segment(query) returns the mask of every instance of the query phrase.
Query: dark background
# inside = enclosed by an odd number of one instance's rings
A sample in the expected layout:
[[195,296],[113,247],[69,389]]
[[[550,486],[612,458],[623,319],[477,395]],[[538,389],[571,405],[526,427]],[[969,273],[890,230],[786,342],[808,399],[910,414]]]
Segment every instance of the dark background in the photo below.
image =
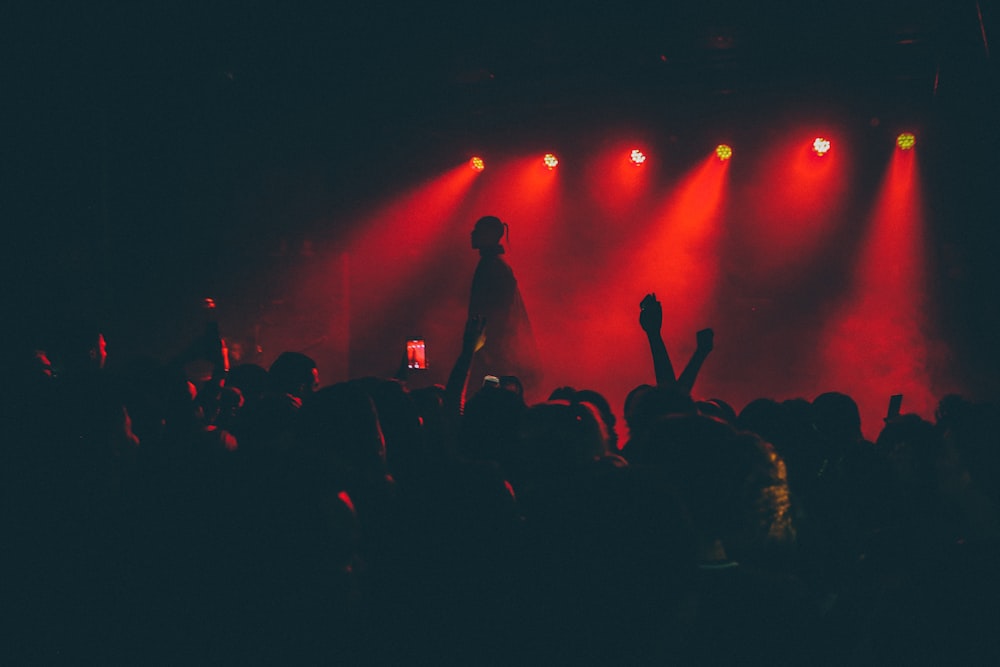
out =
[[513,145],[545,135],[584,133],[596,122],[657,123],[669,132],[688,136],[736,119],[769,119],[777,110],[831,108],[864,126],[905,122],[919,128],[925,169],[942,318],[966,386],[983,397],[996,396],[998,237],[994,201],[997,191],[998,107],[996,69],[990,48],[1000,11],[995,2],[929,1],[918,2],[852,2],[470,3],[441,6],[380,2],[350,5],[295,3],[26,3],[3,16],[3,215],[8,235],[5,288],[11,321],[33,332],[76,312],[93,312],[103,320],[123,353],[165,354],[189,331],[200,297],[214,294],[242,328],[280,314],[284,275],[297,264],[296,248],[318,234],[334,239],[352,212],[453,161],[474,146]]

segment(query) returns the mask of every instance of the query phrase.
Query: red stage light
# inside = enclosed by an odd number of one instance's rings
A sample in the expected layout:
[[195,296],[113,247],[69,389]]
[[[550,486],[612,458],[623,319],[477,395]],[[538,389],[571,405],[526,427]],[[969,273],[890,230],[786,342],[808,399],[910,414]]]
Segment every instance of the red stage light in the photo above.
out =
[[715,154],[720,161],[725,161],[729,160],[732,156],[733,150],[729,145],[723,144],[719,144],[715,150]]
[[471,158],[469,163],[470,167],[475,171],[480,172],[484,170],[485,166],[484,160],[480,156],[475,156]]
[[647,159],[645,155],[641,150],[637,149],[633,149],[630,153],[630,160],[634,165],[639,166],[643,164]]
[[829,139],[822,137],[817,137],[813,142],[812,147],[814,152],[819,156],[823,156],[831,149],[831,143]]
[[543,158],[543,161],[547,168],[551,170],[555,168],[559,163],[559,161],[555,155],[551,153],[547,153]]
[[915,135],[909,132],[905,132],[898,135],[896,142],[897,147],[901,150],[910,150],[914,148],[915,144]]

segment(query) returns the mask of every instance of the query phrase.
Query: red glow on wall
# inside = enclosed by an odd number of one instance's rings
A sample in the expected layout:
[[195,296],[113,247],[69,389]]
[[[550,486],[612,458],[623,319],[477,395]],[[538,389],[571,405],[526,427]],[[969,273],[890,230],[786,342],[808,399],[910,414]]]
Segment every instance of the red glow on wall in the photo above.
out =
[[501,199],[505,200],[505,206],[509,206],[525,211],[525,218],[542,219],[551,219],[551,214],[544,210],[546,200],[553,196],[558,187],[559,180],[555,171],[539,163],[536,158],[531,160],[524,159],[513,162],[510,169],[510,178],[505,180],[506,185],[498,190]]
[[643,284],[647,290],[682,296],[671,303],[674,313],[673,321],[664,323],[664,332],[671,328],[677,336],[705,327],[703,318],[708,309],[717,285],[720,254],[718,244],[722,221],[721,212],[728,170],[726,163],[720,163],[713,153],[684,177],[678,186],[669,194],[651,219],[653,227],[646,231],[641,243],[633,244],[633,258],[629,271],[641,281],[632,289],[639,294]]
[[723,192],[724,177],[727,166],[712,159],[705,160],[683,180],[672,197],[673,203],[668,218],[672,220],[674,231],[682,232],[685,239],[704,238],[709,230],[707,224],[718,209]]
[[475,173],[463,164],[435,178],[426,180],[389,199],[376,209],[363,215],[361,223],[353,225],[355,243],[377,242],[386,240],[383,235],[398,234],[408,240],[405,244],[395,243],[396,246],[417,247],[423,242],[432,243],[434,232],[441,232],[441,227],[448,214],[462,201],[462,197],[475,180]]
[[[423,301],[442,271],[438,248],[449,246],[456,234],[451,223],[467,199],[470,187],[477,181],[477,174],[464,162],[453,169],[391,198],[378,208],[350,225],[356,232],[346,245],[346,252],[352,259],[350,266],[351,317],[351,338],[359,346],[376,346],[396,364],[404,351],[402,338],[397,334],[392,341],[379,338],[394,333],[383,331],[384,313],[388,310],[399,315],[428,308]],[[459,240],[467,245],[468,229]],[[424,329],[429,342],[434,332]],[[469,230],[473,221],[468,221]]]
[[849,202],[847,191],[850,156],[843,146],[819,158],[814,152],[811,144],[802,142],[801,134],[782,143],[774,145],[764,154],[748,185],[747,207],[740,230],[743,242],[755,259],[751,269],[761,276],[772,275],[775,279],[784,280],[788,271],[809,266],[817,253],[823,253],[830,238],[843,218],[842,213]]
[[[628,225],[637,216],[646,213],[637,209],[655,177],[656,165],[642,148],[629,149],[630,144],[615,142],[591,157],[586,164],[586,195],[610,221],[616,227]],[[631,150],[637,150],[648,156],[639,169],[631,159]]]

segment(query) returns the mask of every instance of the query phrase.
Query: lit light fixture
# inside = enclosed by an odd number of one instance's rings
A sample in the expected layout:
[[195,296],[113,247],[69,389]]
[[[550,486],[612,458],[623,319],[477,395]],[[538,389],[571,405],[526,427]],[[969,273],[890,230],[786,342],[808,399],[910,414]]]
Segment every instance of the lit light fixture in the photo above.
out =
[[822,137],[817,137],[812,144],[812,148],[816,155],[823,157],[827,152],[828,153],[831,147],[831,143],[829,139]]
[[915,134],[908,132],[900,133],[896,140],[896,144],[899,149],[905,151],[913,149],[915,145]]
[[641,150],[637,149],[633,149],[630,153],[630,161],[636,166],[640,166],[646,161],[647,157]]
[[547,168],[550,170],[554,169],[559,163],[559,161],[555,155],[551,153],[546,153],[543,158],[543,161]]
[[484,170],[485,166],[484,159],[478,156],[471,157],[469,164],[470,168],[475,171],[480,172]]
[[715,152],[717,158],[721,161],[726,161],[732,157],[733,151],[730,145],[725,144],[721,144],[716,147]]

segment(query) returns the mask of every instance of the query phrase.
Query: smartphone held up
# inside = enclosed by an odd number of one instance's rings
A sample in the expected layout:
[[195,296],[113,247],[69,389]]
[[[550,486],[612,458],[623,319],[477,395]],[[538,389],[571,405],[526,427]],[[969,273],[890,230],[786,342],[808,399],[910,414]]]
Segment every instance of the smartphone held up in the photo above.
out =
[[406,339],[406,349],[407,369],[427,369],[426,344],[424,338],[418,336],[414,336]]
[[890,398],[885,421],[888,422],[893,420],[899,417],[901,413],[901,407],[903,396],[902,394],[893,394]]

